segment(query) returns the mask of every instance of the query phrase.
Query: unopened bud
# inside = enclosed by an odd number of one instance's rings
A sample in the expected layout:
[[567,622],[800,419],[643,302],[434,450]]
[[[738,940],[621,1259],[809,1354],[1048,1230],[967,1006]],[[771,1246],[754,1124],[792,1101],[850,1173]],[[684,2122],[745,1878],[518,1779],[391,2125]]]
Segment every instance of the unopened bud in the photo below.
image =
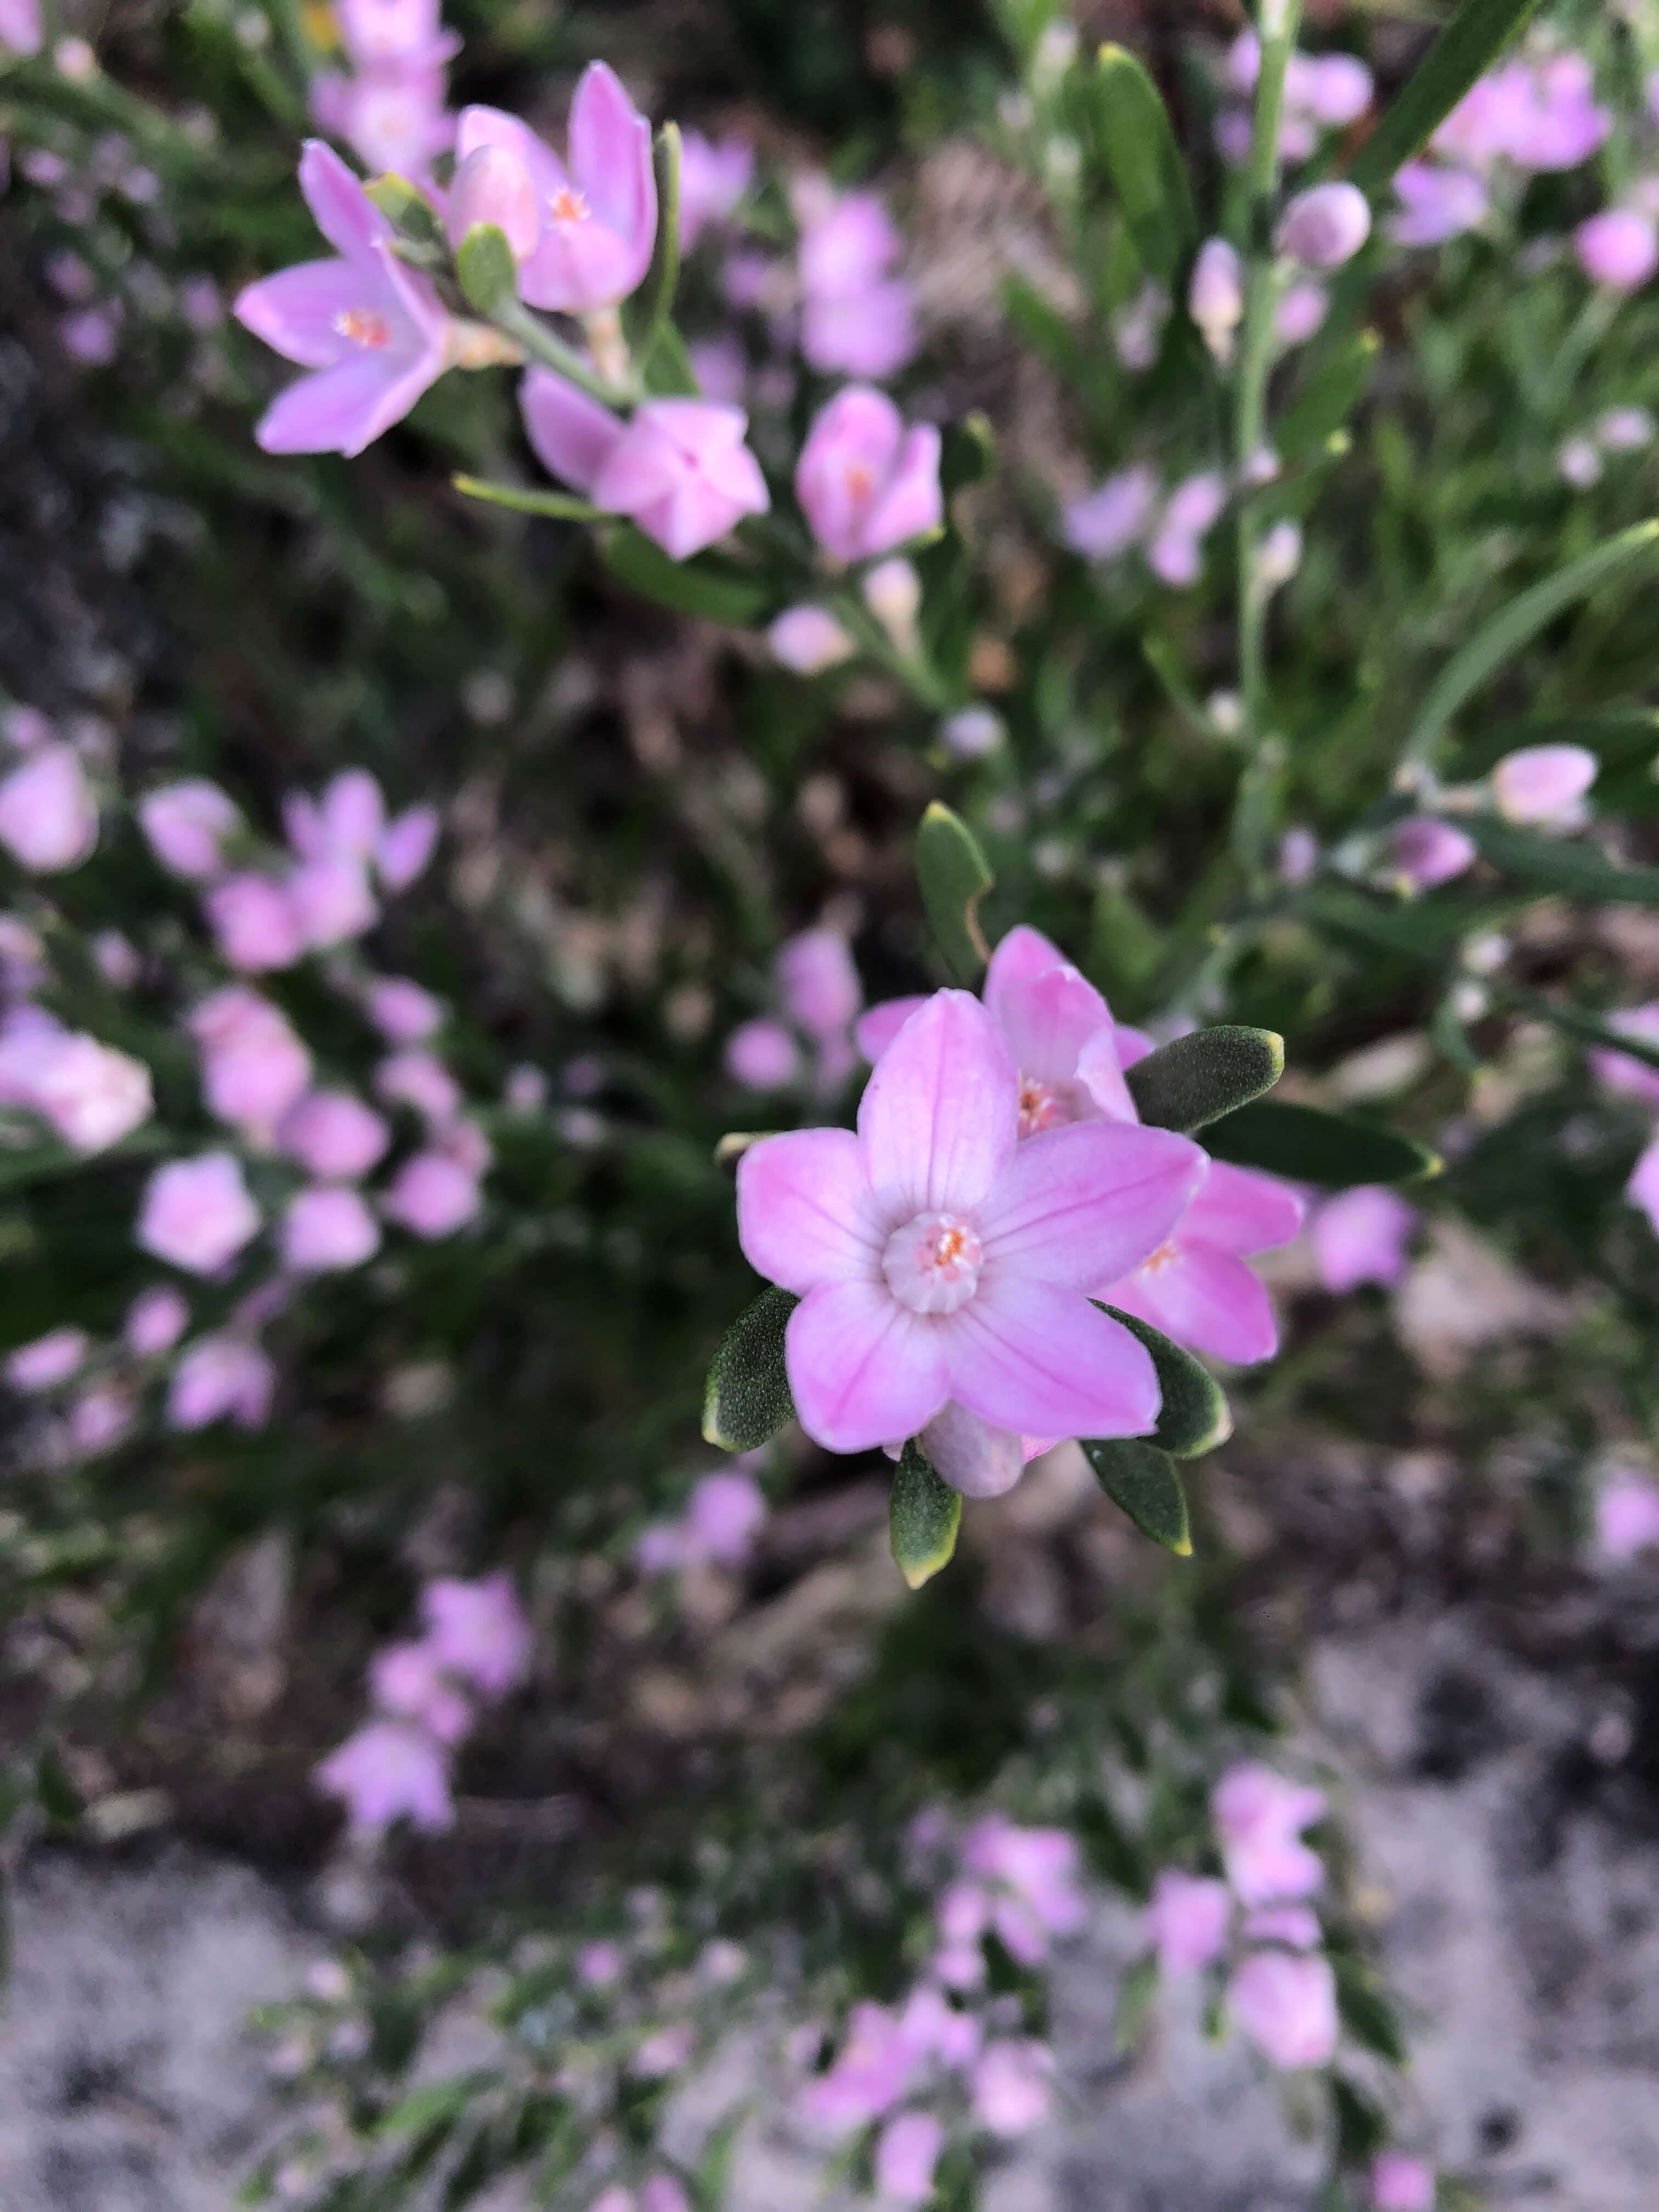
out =
[[521,261],[535,250],[540,236],[541,219],[537,191],[527,166],[518,155],[504,145],[492,143],[477,146],[457,167],[450,195],[448,224],[451,241],[458,246],[474,226],[484,224],[501,230],[516,260]]
[[1256,582],[1262,592],[1272,592],[1290,580],[1299,567],[1303,545],[1303,533],[1300,526],[1292,520],[1281,520],[1265,534],[1256,550],[1255,567]]
[[1330,270],[1343,265],[1361,248],[1370,233],[1371,218],[1369,204],[1361,191],[1346,181],[1332,181],[1316,186],[1291,200],[1279,227],[1275,241],[1279,251],[1308,269]]
[[854,656],[854,642],[824,609],[805,604],[787,610],[775,619],[767,632],[767,641],[775,659],[783,666],[801,676],[815,676]]
[[901,556],[882,561],[863,580],[862,594],[866,605],[902,651],[913,650],[916,641],[915,624],[921,602],[921,582],[914,565]]
[[1004,742],[1007,732],[1001,717],[989,706],[978,704],[962,709],[947,718],[941,726],[940,736],[947,750],[959,758],[977,758],[993,751]]
[[1243,315],[1243,295],[1241,264],[1236,250],[1224,240],[1212,237],[1201,246],[1195,259],[1188,295],[1188,312],[1212,356],[1224,367],[1231,362],[1234,350],[1236,332]]

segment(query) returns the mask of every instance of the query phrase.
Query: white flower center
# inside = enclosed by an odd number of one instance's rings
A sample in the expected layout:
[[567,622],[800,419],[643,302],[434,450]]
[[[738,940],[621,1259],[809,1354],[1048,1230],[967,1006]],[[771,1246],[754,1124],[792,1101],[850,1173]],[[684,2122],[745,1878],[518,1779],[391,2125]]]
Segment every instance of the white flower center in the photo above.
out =
[[1075,1118],[1071,1102],[1063,1086],[1052,1085],[1033,1076],[1024,1074],[1020,1077],[1018,1133],[1021,1139],[1055,1127],[1067,1125]]
[[574,187],[566,185],[561,186],[549,199],[549,210],[554,220],[562,223],[586,222],[591,215],[585,196]]
[[982,1245],[970,1224],[956,1216],[931,1211],[916,1216],[890,1234],[883,1255],[882,1270],[890,1288],[900,1303],[917,1313],[947,1314],[960,1309],[975,1292],[983,1257]]
[[358,346],[372,350],[384,349],[390,343],[391,331],[386,317],[369,307],[355,307],[337,313],[332,324],[336,332]]

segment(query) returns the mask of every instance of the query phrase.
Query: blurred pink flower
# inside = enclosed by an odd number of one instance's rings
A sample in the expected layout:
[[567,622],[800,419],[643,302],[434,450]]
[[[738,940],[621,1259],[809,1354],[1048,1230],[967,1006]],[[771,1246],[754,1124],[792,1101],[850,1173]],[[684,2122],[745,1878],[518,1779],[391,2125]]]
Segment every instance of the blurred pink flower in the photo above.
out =
[[941,437],[931,423],[906,427],[891,399],[871,386],[848,386],[819,412],[809,431],[795,471],[795,489],[799,503],[820,544],[836,562],[849,562],[872,558],[938,527],[944,514],[939,471]]
[[1310,1220],[1310,1234],[1320,1280],[1326,1291],[1340,1296],[1367,1282],[1390,1287],[1404,1276],[1409,1263],[1407,1245],[1419,1218],[1414,1208],[1385,1186],[1357,1186],[1326,1199],[1315,1208]]
[[134,1424],[135,1408],[129,1393],[112,1382],[97,1383],[78,1395],[68,1408],[67,1425],[70,1446],[76,1454],[88,1456],[110,1449],[129,1434]]
[[459,39],[443,31],[440,19],[440,0],[337,0],[336,13],[342,40],[355,65],[363,71],[412,63],[439,64],[447,61],[459,47]]
[[785,1007],[791,1019],[817,1040],[836,1036],[848,1029],[863,1003],[862,988],[845,937],[833,929],[817,928],[800,933],[782,944],[776,957],[775,968]]
[[4,1376],[13,1389],[24,1393],[46,1392],[65,1381],[82,1365],[91,1346],[86,1332],[76,1327],[59,1327],[16,1348],[5,1358]]
[[[1632,1097],[1645,1105],[1659,1108],[1659,1067],[1650,1066],[1627,1054],[1596,1047],[1588,1055],[1591,1066],[1603,1087],[1615,1094]],[[1650,1047],[1659,1048],[1659,1000],[1608,1015],[1606,1025]]]
[[1292,348],[1304,343],[1322,328],[1329,308],[1329,294],[1323,286],[1308,278],[1286,285],[1274,307],[1273,332],[1280,345]]
[[447,1762],[443,1750],[422,1729],[395,1720],[372,1721],[354,1733],[314,1770],[319,1789],[343,1801],[353,1828],[375,1833],[404,1816],[422,1830],[440,1831],[453,1824],[453,1806],[450,1796]]
[[1224,239],[1212,236],[1202,243],[1194,261],[1188,292],[1188,313],[1213,357],[1224,366],[1231,360],[1237,329],[1243,318],[1244,301],[1242,264],[1236,249]]
[[425,872],[436,845],[441,825],[437,810],[426,804],[409,808],[389,820],[377,840],[374,854],[376,868],[384,888],[394,893],[407,888]]
[[1389,842],[1388,866],[1392,878],[1404,889],[1419,891],[1434,888],[1463,872],[1476,858],[1476,847],[1463,831],[1426,815],[1409,817],[1396,826]]
[[127,1350],[137,1358],[153,1358],[171,1349],[189,1326],[190,1307],[181,1294],[170,1285],[157,1285],[139,1294],[128,1310],[124,1327],[124,1339]]
[[258,1346],[240,1336],[220,1334],[203,1338],[186,1350],[178,1363],[171,1382],[167,1412],[168,1426],[192,1431],[228,1415],[243,1427],[259,1427],[267,1417],[275,1384],[275,1372],[270,1359]]
[[1234,1973],[1228,1987],[1228,2009],[1242,2031],[1275,2068],[1286,2070],[1326,2065],[1335,2052],[1339,2033],[1334,1978],[1329,1961],[1322,1956],[1294,1956],[1280,1949],[1252,1954]]
[[149,1118],[153,1109],[150,1074],[144,1064],[85,1035],[67,1032],[41,1010],[26,1007],[15,1010],[0,1028],[0,1101],[27,1108],[41,1116],[70,1148],[89,1155],[106,1150]]
[[1434,2169],[1428,2161],[1395,2150],[1379,2154],[1371,2166],[1370,2179],[1370,2202],[1374,2212],[1432,2212],[1437,2191]]
[[441,1060],[428,1050],[407,1049],[386,1057],[376,1068],[374,1080],[375,1091],[386,1103],[410,1105],[436,1129],[452,1122],[461,1106],[461,1088]]
[[878,2197],[885,2202],[910,2205],[926,2205],[933,2197],[933,2175],[945,2138],[942,2123],[930,2112],[908,2112],[890,2121],[879,2136],[874,2150],[873,2177]]
[[798,262],[803,299],[801,350],[811,366],[821,372],[878,379],[888,376],[910,359],[916,349],[914,295],[909,286],[890,273],[904,245],[877,195],[861,191],[837,196],[821,179],[806,179],[796,192],[797,213],[802,227]]
[[210,881],[222,871],[224,843],[241,830],[242,815],[226,793],[209,780],[191,778],[154,790],[139,801],[137,811],[141,829],[158,862],[174,874],[189,880]]
[[680,183],[680,244],[683,251],[690,252],[709,224],[725,221],[748,190],[754,167],[754,149],[743,139],[729,137],[715,142],[692,128],[683,134]]
[[994,1885],[990,1901],[990,1919],[1006,1949],[1023,1965],[1034,1966],[1048,1954],[1050,1936],[1076,1933],[1086,1923],[1087,1906],[1079,1885],[1079,1851],[1075,1838],[1061,1828],[1021,1827],[996,1814],[975,1822],[964,1838],[961,1863],[967,1873]]
[[618,1945],[612,1942],[599,1940],[583,1946],[576,1954],[577,1978],[588,1987],[607,1987],[620,1978],[626,1966],[625,1955]]
[[742,1566],[749,1557],[756,1534],[768,1515],[764,1498],[753,1478],[736,1468],[705,1475],[694,1487],[678,1519],[655,1523],[643,1531],[635,1553],[641,1568],[647,1572],[660,1572],[712,1563],[734,1568]]
[[198,1275],[213,1274],[258,1233],[263,1217],[244,1183],[240,1162],[228,1152],[213,1151],[168,1164],[153,1173],[146,1187],[136,1235],[139,1244],[157,1256]]
[[784,1089],[795,1081],[800,1072],[800,1054],[794,1038],[782,1024],[769,1017],[757,1018],[739,1025],[727,1039],[724,1056],[726,1071],[748,1089],[762,1091]]
[[1251,1912],[1245,1920],[1242,1932],[1247,1941],[1263,1943],[1276,1942],[1297,1950],[1316,1949],[1322,1937],[1318,1916],[1308,1906],[1290,1903]]
[[766,633],[769,646],[778,664],[798,674],[810,678],[853,658],[857,650],[854,641],[830,613],[817,605],[803,605],[790,608],[775,618]]
[[1475,228],[1486,219],[1490,200],[1482,179],[1465,170],[1416,161],[1406,163],[1395,174],[1392,184],[1401,209],[1389,227],[1395,242],[1408,246],[1432,246]]
[[1242,1902],[1251,1906],[1305,1897],[1318,1888],[1325,1878],[1322,1861],[1301,1838],[1300,1831],[1324,1816],[1328,1803],[1322,1790],[1293,1783],[1258,1762],[1243,1762],[1231,1768],[1212,1790],[1211,1807],[1227,1879]]
[[1053,2106],[1053,2055],[1047,2046],[1034,2040],[1009,2039],[992,2042],[986,2046],[975,2068],[972,2082],[973,2117],[991,2133],[1006,2140],[1026,2133],[1049,2118]]
[[52,742],[29,752],[0,782],[0,841],[23,868],[36,873],[62,872],[79,866],[94,848],[98,836],[98,812],[77,757],[69,744]]
[[251,973],[280,969],[294,964],[304,949],[305,939],[301,919],[285,888],[270,878],[250,871],[228,878],[208,893],[204,907],[223,956],[230,966]]
[[1595,1499],[1595,1541],[1597,1549],[1606,1559],[1625,1562],[1659,1545],[1659,1488],[1633,1474],[1620,1474],[1609,1480],[1600,1490]]
[[1370,234],[1372,218],[1365,195],[1346,179],[1322,183],[1295,196],[1287,205],[1274,235],[1277,250],[1308,269],[1326,273],[1345,264],[1362,247]]
[[681,2069],[690,2057],[695,2039],[693,2026],[688,2021],[679,2021],[659,2028],[644,2039],[635,2049],[629,2070],[641,2079],[661,2079]]
[[1659,228],[1650,217],[1631,208],[1610,208],[1583,222],[1573,234],[1574,252],[1583,270],[1591,282],[1613,291],[1631,292],[1646,284],[1659,267]]
[[440,1001],[412,980],[400,977],[380,977],[369,985],[365,999],[365,1009],[370,1020],[389,1041],[398,1043],[418,1043],[432,1035],[442,1024],[445,1012]]
[[921,2073],[922,2053],[905,2034],[898,2017],[886,2007],[865,2001],[852,2007],[846,2039],[828,2071],[807,2083],[799,2100],[803,2117],[811,2124],[835,2135],[847,2134],[881,2116],[904,2098]]
[[454,1745],[469,1732],[474,1721],[471,1707],[447,1679],[441,1662],[428,1644],[407,1642],[386,1647],[374,1656],[368,1669],[371,1694],[376,1705],[386,1713],[416,1723],[441,1744]]
[[1139,540],[1151,521],[1160,489],[1153,469],[1139,462],[1109,476],[1091,495],[1064,508],[1063,532],[1066,544],[1091,561],[1115,559]]
[[290,1200],[283,1224],[282,1250],[284,1265],[298,1273],[315,1273],[346,1270],[362,1265],[377,1252],[381,1239],[378,1223],[362,1197],[352,1188],[323,1185],[302,1190]]
[[40,0],[0,0],[0,44],[23,56],[31,56],[40,52],[43,40]]
[[390,1130],[385,1120],[349,1092],[314,1091],[301,1099],[283,1121],[277,1135],[283,1149],[319,1180],[353,1180],[368,1172],[383,1156],[390,1141]]
[[453,148],[456,118],[447,110],[442,48],[354,72],[324,71],[312,80],[311,117],[330,136],[344,141],[371,174],[392,170],[431,191],[433,162]]
[[382,1203],[386,1217],[420,1237],[438,1240],[453,1233],[477,1213],[481,1201],[477,1179],[441,1152],[428,1151],[415,1154],[404,1164]]
[[380,910],[371,891],[366,868],[355,860],[332,854],[301,862],[292,870],[287,880],[286,895],[306,948],[327,949],[363,934],[377,922]]
[[669,2175],[659,2172],[647,2178],[639,2193],[639,2212],[692,2212],[691,2201],[679,2180]]
[[440,1664],[473,1685],[486,1697],[500,1697],[524,1678],[529,1670],[532,1645],[532,1632],[520,1607],[511,1577],[504,1570],[472,1582],[442,1577],[428,1583],[422,1594],[422,1609],[427,1626],[427,1645]]
[[1225,1882],[1194,1877],[1168,1868],[1157,1876],[1146,1915],[1147,1935],[1158,1954],[1161,1970],[1167,1975],[1193,1973],[1218,1958],[1225,1948],[1233,1900]]
[[1203,1182],[1169,1239],[1136,1272],[1099,1292],[1105,1303],[1141,1318],[1190,1349],[1235,1364],[1249,1364],[1272,1357],[1278,1348],[1277,1322],[1268,1293],[1243,1256],[1287,1243],[1297,1234],[1304,1213],[1302,1201],[1288,1185],[1270,1176],[1212,1160]]
[[187,1024],[201,1051],[203,1093],[210,1111],[258,1144],[269,1144],[283,1117],[304,1093],[312,1074],[311,1055],[276,1006],[244,986],[232,985],[213,993],[193,1010]]
[[1561,744],[1525,747],[1504,756],[1492,770],[1492,793],[1499,811],[1511,822],[1558,828],[1577,827],[1584,818],[1583,798],[1596,779],[1600,764],[1596,756],[1581,745]]

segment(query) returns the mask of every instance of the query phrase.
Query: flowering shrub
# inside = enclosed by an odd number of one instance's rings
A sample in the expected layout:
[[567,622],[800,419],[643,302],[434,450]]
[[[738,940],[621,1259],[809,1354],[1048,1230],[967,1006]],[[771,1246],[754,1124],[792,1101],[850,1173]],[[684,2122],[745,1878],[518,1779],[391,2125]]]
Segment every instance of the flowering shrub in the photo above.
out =
[[[27,4],[0,9],[0,99],[42,356],[144,486],[96,535],[125,612],[58,656],[9,642],[0,764],[0,1224],[10,1435],[7,1601],[33,1670],[9,1768],[15,1814],[114,1834],[172,1769],[116,1701],[161,1684],[258,1558],[307,1618],[290,1686],[244,1690],[239,1722],[343,1864],[451,1879],[483,1832],[570,1836],[579,1875],[433,1913],[434,1949],[326,1961],[279,2032],[301,2117],[252,2185],[290,2203],[470,2202],[509,2170],[582,2212],[714,2212],[756,2127],[776,2126],[812,2187],[967,2207],[989,2162],[1066,2108],[1048,1978],[1126,1899],[1138,1917],[1119,2039],[1184,1988],[1271,2069],[1315,2082],[1333,2207],[1429,2205],[1437,2184],[1392,2073],[1407,2054],[1348,1897],[1334,1806],[1231,1644],[1227,1522],[1202,1459],[1286,1409],[1372,1436],[1408,1420],[1407,1352],[1471,1461],[1527,1413],[1595,1441],[1553,1540],[1633,1575],[1659,1540],[1650,1442],[1659,1170],[1650,586],[1659,27],[1635,3],[1598,21],[1467,0],[1434,35],[1272,0],[1226,46],[1185,15],[1157,55],[1088,46],[1048,0],[1000,0],[993,28],[884,29],[759,89],[793,127],[678,129],[647,95],[656,65],[598,21],[444,23],[427,0],[232,11],[207,0],[178,33],[148,21],[94,48]],[[987,1565],[1069,1467],[1109,1500],[1113,1668],[1080,1623],[996,1644]],[[792,1624],[858,1596],[867,1612],[786,1692],[750,1698]],[[409,2081],[446,2006],[467,2012],[488,2055],[454,2080]],[[1455,1272],[1468,1245],[1542,1287],[1483,1316]],[[1473,1370],[1518,1310],[1573,1359]],[[700,2133],[684,2110],[738,2051],[752,2083]],[[873,1484],[886,1496],[886,1560],[825,1561],[866,1528]],[[923,1722],[969,1686],[970,1744]],[[997,211],[929,216],[952,175]]]

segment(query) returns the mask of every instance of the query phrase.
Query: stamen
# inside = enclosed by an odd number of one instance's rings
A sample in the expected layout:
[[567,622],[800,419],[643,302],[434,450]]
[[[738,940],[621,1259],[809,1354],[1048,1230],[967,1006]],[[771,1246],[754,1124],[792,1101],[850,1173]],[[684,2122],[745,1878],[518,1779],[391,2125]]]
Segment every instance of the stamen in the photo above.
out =
[[391,337],[390,326],[386,318],[376,311],[364,307],[343,310],[334,317],[333,325],[335,331],[352,343],[368,349],[380,350],[389,343]]
[[955,1311],[975,1294],[983,1259],[982,1247],[970,1224],[956,1217],[933,1212],[916,1216],[890,1235],[883,1258],[883,1272],[890,1291],[900,1302],[916,1313],[941,1314]]
[[556,222],[582,222],[589,219],[590,213],[584,194],[567,185],[562,186],[552,196],[549,203],[550,213]]

